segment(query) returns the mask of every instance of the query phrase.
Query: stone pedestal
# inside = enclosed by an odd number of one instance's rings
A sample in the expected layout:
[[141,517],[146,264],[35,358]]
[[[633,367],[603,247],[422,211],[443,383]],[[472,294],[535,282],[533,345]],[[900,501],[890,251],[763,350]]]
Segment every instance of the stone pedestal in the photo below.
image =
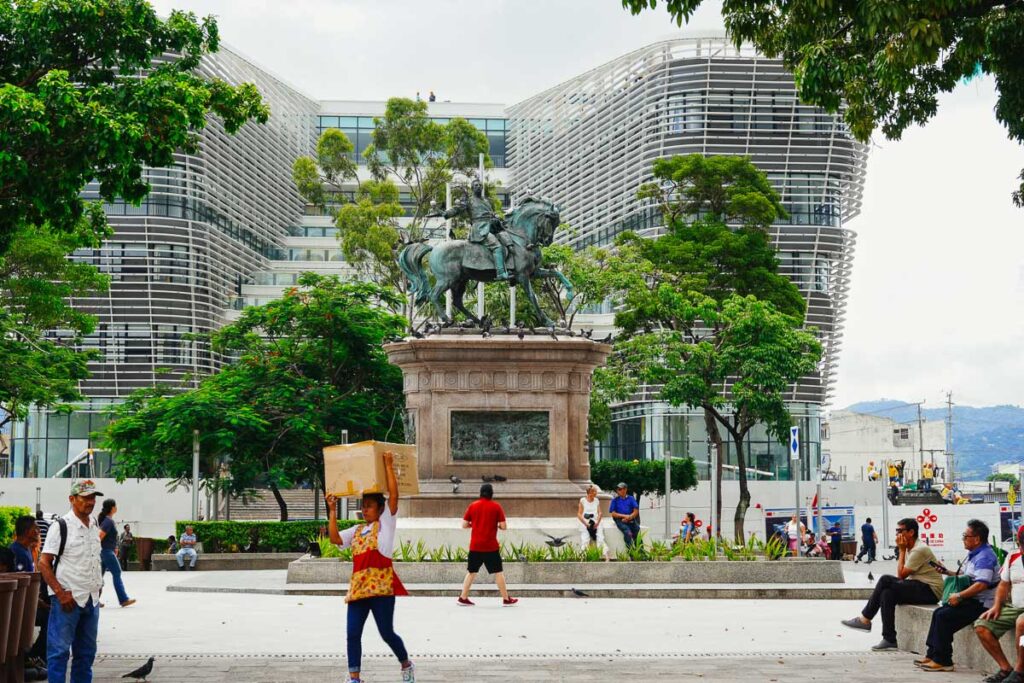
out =
[[[590,476],[586,437],[592,371],[604,362],[612,347],[583,338],[491,337],[446,334],[385,345],[390,360],[403,369],[409,432],[417,445],[421,493],[402,505],[409,515],[416,517],[460,517],[469,503],[477,498],[482,478],[500,475],[508,480],[494,483],[495,496],[510,517],[560,517],[573,514]],[[453,475],[464,480],[456,493],[449,478]]]

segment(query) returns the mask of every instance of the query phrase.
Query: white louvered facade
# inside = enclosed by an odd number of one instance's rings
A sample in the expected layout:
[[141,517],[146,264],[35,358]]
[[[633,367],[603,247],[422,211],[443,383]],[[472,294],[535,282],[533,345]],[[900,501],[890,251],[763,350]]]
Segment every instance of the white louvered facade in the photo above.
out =
[[[818,374],[804,378],[790,389],[791,409],[808,438],[804,466],[808,474],[817,464],[819,412],[834,384],[855,239],[846,224],[860,213],[868,148],[852,138],[841,118],[799,103],[792,77],[779,60],[763,58],[748,46],[738,48],[721,35],[669,39],[639,49],[549,89],[509,108],[508,154],[513,187],[550,197],[563,208],[563,218],[574,230],[555,238],[581,249],[589,245],[609,245],[626,229],[651,238],[662,233],[660,212],[635,196],[640,184],[652,181],[652,161],[675,155],[746,155],[770,177],[790,215],[771,229],[782,272],[796,284],[807,301],[806,324],[817,329],[825,350]],[[609,443],[598,445],[598,457],[660,457],[664,451],[701,456],[705,437],[702,423],[689,411],[658,403],[656,387],[648,387],[614,411],[615,428]],[[762,434],[750,444],[751,462],[779,463],[786,460]],[[607,329],[611,315],[596,315],[589,321]],[[776,476],[789,476],[776,465]]]

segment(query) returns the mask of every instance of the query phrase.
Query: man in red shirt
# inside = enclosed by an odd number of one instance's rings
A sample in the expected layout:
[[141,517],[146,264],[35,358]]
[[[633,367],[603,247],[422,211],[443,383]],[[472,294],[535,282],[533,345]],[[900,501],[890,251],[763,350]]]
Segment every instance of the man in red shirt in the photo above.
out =
[[509,596],[505,582],[499,544],[497,538],[497,529],[507,529],[504,511],[500,505],[493,501],[493,488],[491,484],[483,484],[480,490],[480,498],[468,506],[463,519],[462,527],[471,529],[471,535],[468,560],[468,570],[458,602],[459,606],[474,606],[467,596],[481,566],[485,566],[488,572],[494,576],[505,606],[515,605],[519,601]]

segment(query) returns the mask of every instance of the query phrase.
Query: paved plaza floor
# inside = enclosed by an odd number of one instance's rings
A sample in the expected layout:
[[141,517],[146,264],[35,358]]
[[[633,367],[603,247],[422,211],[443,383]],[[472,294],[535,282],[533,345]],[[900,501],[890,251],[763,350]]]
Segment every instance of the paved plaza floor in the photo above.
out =
[[[838,621],[858,612],[862,602],[795,600],[526,599],[513,608],[502,608],[496,598],[482,598],[474,608],[458,607],[451,598],[415,597],[399,599],[395,625],[418,665],[419,681],[597,681],[601,680],[818,681],[979,680],[978,671],[937,676],[916,671],[908,654],[869,652],[869,648],[880,636],[847,630]],[[200,575],[175,572],[128,572],[124,577],[130,594],[139,600],[133,608],[105,608],[101,616],[96,681],[113,681],[154,655],[157,659],[151,681],[342,681],[345,670],[344,602],[340,597],[193,593],[169,592],[167,586]],[[364,634],[365,670],[367,681],[398,681],[397,666],[371,624]],[[257,572],[220,573],[240,584],[268,579]]]

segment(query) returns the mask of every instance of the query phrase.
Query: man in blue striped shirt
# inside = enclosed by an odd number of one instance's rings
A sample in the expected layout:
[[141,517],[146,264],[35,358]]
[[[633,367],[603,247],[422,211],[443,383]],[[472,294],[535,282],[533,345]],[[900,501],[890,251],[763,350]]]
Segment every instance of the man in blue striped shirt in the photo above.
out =
[[[925,659],[915,660],[915,664],[926,671],[954,671],[952,657],[954,633],[970,625],[993,605],[996,588],[999,582],[999,564],[995,553],[989,542],[989,529],[982,521],[971,519],[962,536],[964,546],[969,555],[956,574],[970,578],[970,583],[967,587],[949,596],[948,602],[934,611],[927,640],[927,653]],[[953,574],[943,567],[936,569],[943,574]]]

